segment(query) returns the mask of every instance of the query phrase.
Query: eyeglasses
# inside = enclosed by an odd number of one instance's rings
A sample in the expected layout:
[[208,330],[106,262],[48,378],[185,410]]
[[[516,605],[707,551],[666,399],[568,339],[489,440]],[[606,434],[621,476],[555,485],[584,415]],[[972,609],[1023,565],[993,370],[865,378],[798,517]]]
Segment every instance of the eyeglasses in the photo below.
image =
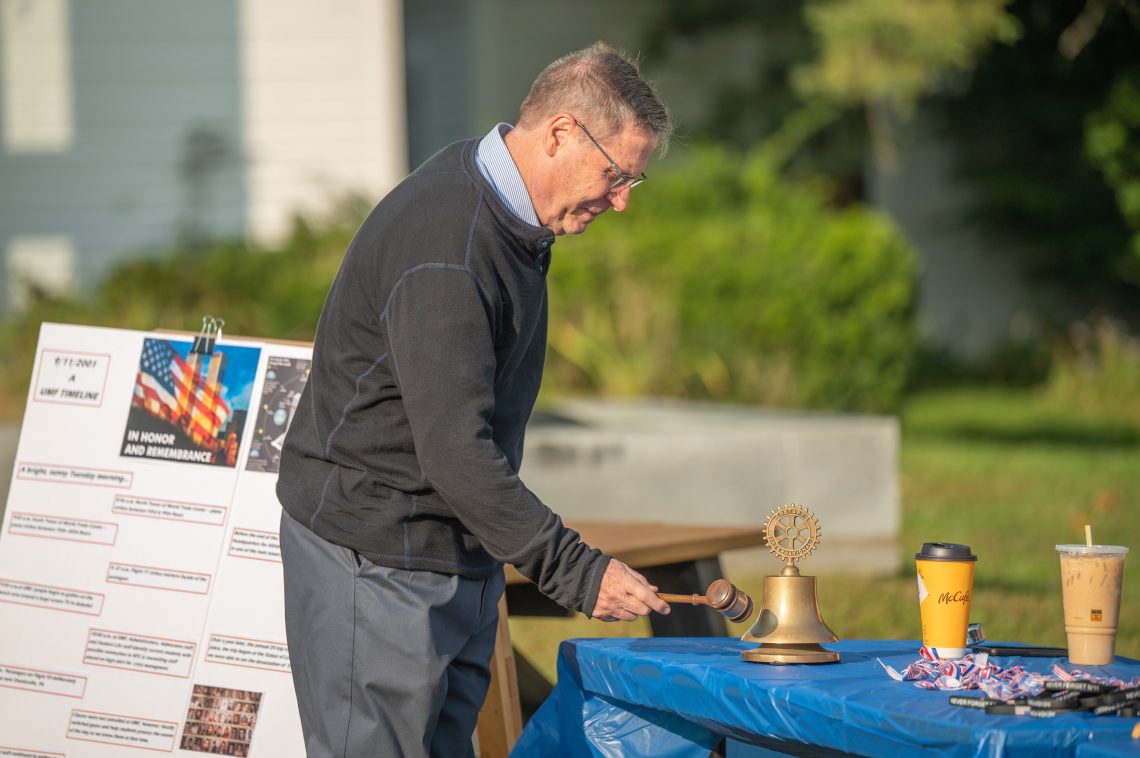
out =
[[611,185],[608,191],[610,193],[618,192],[628,188],[631,189],[646,180],[647,176],[643,172],[639,175],[631,175],[624,172],[606,152],[583,124],[575,119],[577,125],[606,159],[618,177]]

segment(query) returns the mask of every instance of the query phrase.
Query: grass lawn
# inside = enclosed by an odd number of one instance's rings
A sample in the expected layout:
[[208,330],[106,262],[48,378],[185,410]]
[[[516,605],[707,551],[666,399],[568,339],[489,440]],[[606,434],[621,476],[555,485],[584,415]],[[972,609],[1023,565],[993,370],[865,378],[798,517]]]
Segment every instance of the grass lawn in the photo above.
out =
[[[903,522],[900,549],[901,573],[883,578],[820,575],[818,585],[823,619],[842,638],[916,638],[920,636],[912,554],[926,541],[962,542],[971,546],[978,557],[970,620],[983,623],[988,639],[1065,645],[1061,606],[1059,563],[1054,544],[1084,542],[1083,524],[1092,523],[1095,542],[1129,546],[1116,654],[1140,659],[1140,416],[1118,413],[1076,412],[1056,406],[1032,390],[959,390],[918,395],[904,411],[901,462]],[[557,644],[568,637],[649,636],[648,623],[608,624],[580,618],[570,619],[511,618],[510,625],[514,645],[549,679],[554,680]],[[763,576],[728,577],[760,602]],[[827,551],[826,534],[818,550]]]

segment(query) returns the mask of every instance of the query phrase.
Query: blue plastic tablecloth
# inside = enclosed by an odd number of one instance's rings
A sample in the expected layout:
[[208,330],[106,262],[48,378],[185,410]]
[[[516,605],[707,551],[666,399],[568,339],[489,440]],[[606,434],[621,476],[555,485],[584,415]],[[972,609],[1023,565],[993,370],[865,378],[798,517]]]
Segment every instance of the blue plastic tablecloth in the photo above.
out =
[[[557,686],[529,723],[511,756],[656,756],[674,758],[705,756],[725,737],[751,743],[761,738],[867,755],[899,755],[924,750],[947,756],[1092,755],[1101,747],[1110,755],[1140,754],[1129,735],[1137,719],[1079,713],[1065,714],[1050,719],[997,715],[949,705],[948,692],[924,690],[889,678],[876,658],[900,670],[918,658],[918,641],[844,641],[824,646],[841,654],[839,663],[808,665],[769,665],[743,662],[738,654],[755,646],[732,638],[652,638],[644,639],[588,639],[564,641],[559,652]],[[1112,666],[1081,668],[1126,679],[1140,675],[1140,661],[1120,657]],[[1003,666],[1023,664],[1032,671],[1049,672],[1055,662],[1069,667],[1065,659],[1002,657],[992,659]]]

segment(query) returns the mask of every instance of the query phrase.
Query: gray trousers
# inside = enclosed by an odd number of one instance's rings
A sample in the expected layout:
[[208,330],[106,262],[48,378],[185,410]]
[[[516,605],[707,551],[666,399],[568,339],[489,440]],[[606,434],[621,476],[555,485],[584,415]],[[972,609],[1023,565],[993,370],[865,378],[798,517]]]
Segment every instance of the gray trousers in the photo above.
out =
[[280,536],[284,573],[287,643],[308,758],[347,758],[419,756],[472,756],[471,738],[490,682],[489,664],[496,638],[497,604],[505,586],[502,572],[484,581],[426,571],[410,571],[377,566],[351,550],[323,540],[283,511]]

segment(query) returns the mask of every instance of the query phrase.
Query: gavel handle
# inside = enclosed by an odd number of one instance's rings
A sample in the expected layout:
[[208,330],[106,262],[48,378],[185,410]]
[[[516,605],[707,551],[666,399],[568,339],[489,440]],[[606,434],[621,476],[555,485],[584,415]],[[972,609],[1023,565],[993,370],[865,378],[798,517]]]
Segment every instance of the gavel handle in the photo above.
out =
[[657,593],[659,598],[667,602],[674,603],[686,603],[694,605],[708,605],[707,596],[695,594],[691,595],[686,595],[663,593]]

